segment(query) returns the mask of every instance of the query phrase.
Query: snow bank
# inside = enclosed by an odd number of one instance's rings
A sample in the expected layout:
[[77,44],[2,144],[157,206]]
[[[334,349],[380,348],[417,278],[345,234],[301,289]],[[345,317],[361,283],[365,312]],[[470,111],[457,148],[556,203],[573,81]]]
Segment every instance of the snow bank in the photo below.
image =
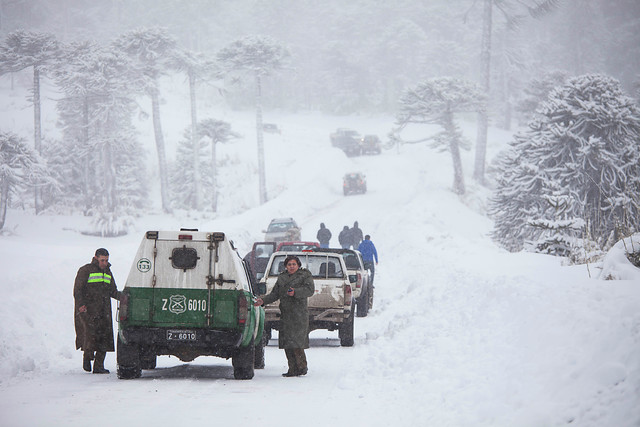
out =
[[618,241],[609,251],[606,255],[603,261],[603,267],[599,277],[604,280],[630,280],[635,281],[638,286],[640,286],[640,269],[630,262],[626,254],[636,254],[640,253],[640,232],[631,236]]

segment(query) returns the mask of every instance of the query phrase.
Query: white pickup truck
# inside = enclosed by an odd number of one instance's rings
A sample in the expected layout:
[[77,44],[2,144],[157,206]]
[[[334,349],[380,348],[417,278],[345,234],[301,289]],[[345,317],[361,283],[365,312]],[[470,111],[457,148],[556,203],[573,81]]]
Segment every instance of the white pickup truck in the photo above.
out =
[[[317,329],[337,330],[341,346],[353,346],[354,340],[354,316],[355,304],[347,269],[342,255],[335,253],[325,253],[305,251],[299,252],[276,252],[272,254],[263,277],[258,285],[259,294],[267,294],[273,289],[279,274],[285,270],[284,261],[287,256],[294,255],[300,259],[303,268],[308,269],[313,276],[315,287],[315,294],[308,299],[309,321],[309,331]],[[280,315],[279,302],[277,301],[265,307],[265,334],[269,339],[272,329],[279,330]]]

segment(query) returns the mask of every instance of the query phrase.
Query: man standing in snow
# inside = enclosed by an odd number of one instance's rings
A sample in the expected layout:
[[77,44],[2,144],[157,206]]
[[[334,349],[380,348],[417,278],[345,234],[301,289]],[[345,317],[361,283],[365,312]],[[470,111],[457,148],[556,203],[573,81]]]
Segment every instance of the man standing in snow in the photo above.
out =
[[317,240],[319,241],[321,249],[322,248],[329,248],[329,243],[332,236],[332,234],[329,229],[326,228],[324,223],[320,223],[320,228],[317,233]]
[[[372,285],[374,279],[375,271],[375,267],[378,263],[378,256],[377,251],[374,244],[370,239],[370,235],[366,235],[363,241],[359,244],[358,249],[361,252],[365,268],[369,270],[371,274],[370,278]],[[375,266],[374,263],[374,257],[375,259]]]
[[358,249],[359,245],[363,239],[363,234],[362,230],[358,227],[358,221],[355,221],[353,226],[350,230],[351,236],[351,245],[353,249]]
[[91,361],[94,360],[93,374],[106,374],[110,372],[103,367],[106,352],[115,350],[113,334],[111,303],[111,298],[120,300],[120,293],[117,289],[110,267],[108,250],[99,247],[96,251],[91,263],[85,265],[78,270],[74,285],[74,293],[75,305],[74,318],[76,333],[76,349],[83,349],[83,369],[88,372],[92,372]]
[[279,274],[278,278],[271,292],[262,298],[257,298],[253,305],[258,306],[271,303],[280,300],[280,306],[281,315],[279,335],[279,348],[284,349],[288,362],[288,371],[282,375],[288,377],[304,375],[307,373],[307,362],[304,349],[309,347],[309,317],[307,301],[309,297],[313,295],[315,288],[314,281],[308,269],[301,268],[301,263],[298,257],[291,255],[286,257],[284,262],[286,270]]
[[346,224],[341,232],[340,232],[338,237],[339,243],[343,249],[348,249],[350,246],[352,242],[351,236],[351,232],[348,226]]

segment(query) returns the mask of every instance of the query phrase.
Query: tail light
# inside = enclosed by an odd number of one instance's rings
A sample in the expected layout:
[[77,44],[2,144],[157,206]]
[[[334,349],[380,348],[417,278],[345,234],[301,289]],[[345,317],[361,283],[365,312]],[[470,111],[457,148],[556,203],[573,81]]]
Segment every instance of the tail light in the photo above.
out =
[[248,314],[248,303],[246,298],[243,293],[238,293],[238,311],[237,316],[239,325],[245,325],[247,320]]
[[119,321],[126,321],[128,317],[128,302],[129,296],[127,292],[122,292],[120,296],[118,311],[118,317]]
[[356,286],[357,288],[361,288],[362,282],[362,274],[359,272],[357,272],[357,277]]
[[352,297],[352,290],[350,285],[345,285],[344,294],[344,304],[345,306],[349,306],[351,305]]

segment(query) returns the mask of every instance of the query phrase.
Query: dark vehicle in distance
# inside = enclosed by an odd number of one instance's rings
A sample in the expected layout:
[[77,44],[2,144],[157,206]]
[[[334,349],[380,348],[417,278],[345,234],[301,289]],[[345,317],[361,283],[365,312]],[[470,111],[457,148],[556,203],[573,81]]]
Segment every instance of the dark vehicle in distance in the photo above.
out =
[[318,242],[296,241],[288,241],[286,242],[280,242],[277,247],[276,251],[281,252],[306,251],[320,246]]
[[380,138],[376,135],[365,135],[360,142],[360,154],[380,154],[382,150],[381,149],[381,143]]
[[364,174],[357,172],[345,174],[343,178],[343,192],[345,196],[351,194],[364,194],[367,190],[366,177]]
[[301,228],[297,224],[293,218],[290,217],[286,218],[277,218],[272,220],[267,229],[262,231],[265,233],[265,241],[279,242],[284,241],[296,241],[301,239],[300,236]]
[[270,257],[276,248],[276,242],[254,242],[252,246],[252,250],[245,255],[244,260],[247,264],[254,282],[257,283],[264,275],[265,270]]
[[263,123],[263,131],[269,133],[274,133],[281,134],[281,131],[277,125],[272,123]]
[[330,140],[333,147],[339,148],[347,154],[347,156],[356,156],[361,154],[361,147],[360,145],[362,137],[357,131],[345,128],[338,128],[336,131],[330,134]]

